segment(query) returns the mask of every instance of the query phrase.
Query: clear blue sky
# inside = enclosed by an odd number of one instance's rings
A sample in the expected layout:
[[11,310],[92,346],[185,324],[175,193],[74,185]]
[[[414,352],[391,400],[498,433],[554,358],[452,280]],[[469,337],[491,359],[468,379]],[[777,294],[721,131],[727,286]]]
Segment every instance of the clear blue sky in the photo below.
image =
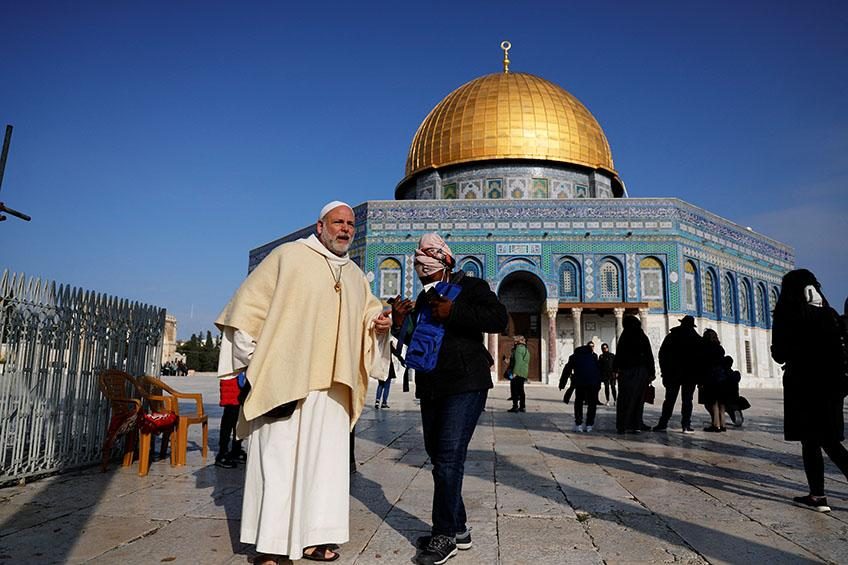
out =
[[356,204],[369,199],[392,199],[415,128],[438,101],[463,82],[500,69],[500,40],[512,40],[512,70],[538,74],[576,95],[598,118],[612,146],[615,163],[632,196],[675,196],[794,246],[798,264],[818,273],[826,294],[839,310],[848,292],[848,194],[848,2],[677,2],[487,2],[119,2],[5,2],[0,9],[0,123],[16,126],[0,200],[33,216],[31,224],[12,218],[0,224],[0,266],[163,306],[178,317],[180,337],[207,329],[246,272],[248,250],[310,223],[324,202],[338,197]]

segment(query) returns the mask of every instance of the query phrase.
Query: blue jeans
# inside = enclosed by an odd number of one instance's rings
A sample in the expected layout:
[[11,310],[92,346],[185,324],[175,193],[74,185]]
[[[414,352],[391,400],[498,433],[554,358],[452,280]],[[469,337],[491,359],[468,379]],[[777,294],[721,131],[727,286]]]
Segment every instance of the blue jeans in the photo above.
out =
[[377,389],[375,403],[379,403],[382,399],[382,404],[387,404],[391,383],[391,379],[387,379],[384,381],[379,381]]
[[468,445],[486,401],[488,390],[483,390],[452,395],[434,399],[422,398],[420,404],[425,448],[433,466],[432,472],[434,484],[432,511],[432,534],[452,536],[466,531],[466,513],[461,492]]

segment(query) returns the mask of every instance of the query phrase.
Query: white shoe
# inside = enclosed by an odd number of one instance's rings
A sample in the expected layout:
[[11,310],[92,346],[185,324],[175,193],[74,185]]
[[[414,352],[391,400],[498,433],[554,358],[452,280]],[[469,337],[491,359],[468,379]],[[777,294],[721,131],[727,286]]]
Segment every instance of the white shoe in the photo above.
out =
[[584,423],[582,426],[581,424],[581,432],[585,432],[587,431],[587,427]]
[[572,432],[581,432],[582,430],[580,425],[576,424],[575,424],[572,429]]
[[587,432],[592,432],[593,430],[593,426],[586,426],[584,431]]

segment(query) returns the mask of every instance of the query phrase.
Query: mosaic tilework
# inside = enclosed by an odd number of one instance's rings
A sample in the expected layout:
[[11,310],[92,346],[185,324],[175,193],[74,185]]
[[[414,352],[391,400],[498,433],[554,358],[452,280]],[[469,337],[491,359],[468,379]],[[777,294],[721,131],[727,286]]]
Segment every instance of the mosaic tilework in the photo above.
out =
[[554,180],[552,184],[551,194],[551,198],[561,199],[572,198],[574,195],[572,182],[561,180]]
[[627,294],[628,300],[637,300],[638,292],[636,281],[636,259],[634,253],[626,253],[626,260],[627,284]]
[[589,301],[594,298],[594,261],[592,257],[586,257],[584,260],[583,274],[584,272],[584,282],[583,286],[585,299]]
[[[701,279],[707,265],[749,277],[753,285],[762,283],[772,290],[786,270],[781,259],[771,259],[762,252],[777,248],[781,257],[794,259],[791,248],[743,228],[677,199],[551,200],[524,199],[521,203],[505,200],[458,200],[419,201],[371,201],[356,208],[358,233],[351,251],[366,272],[375,270],[378,255],[404,256],[404,290],[415,292],[419,285],[411,267],[411,257],[418,238],[424,231],[440,230],[456,254],[479,258],[489,285],[496,289],[507,272],[502,269],[525,269],[538,275],[552,296],[558,296],[558,265],[563,256],[575,257],[582,266],[584,300],[593,301],[597,288],[597,263],[602,255],[617,255],[623,258],[626,301],[640,301],[638,259],[646,255],[663,257],[668,312],[679,312],[682,278],[675,283],[673,275],[679,275],[684,256],[695,260]],[[251,265],[256,265],[275,245],[311,234],[314,227],[310,224],[300,230],[253,250],[250,256]],[[696,230],[719,224],[732,238],[702,238],[694,234]],[[541,249],[541,255],[529,255],[521,249]],[[497,254],[498,245],[506,254]],[[685,214],[688,224],[680,223]],[[743,247],[738,242],[751,243]]]
[[460,183],[460,191],[459,198],[467,200],[478,200],[483,198],[483,187],[482,189],[483,182],[480,180],[474,180],[470,181],[464,181]]
[[442,186],[442,199],[457,199],[457,183],[448,183],[443,185]]
[[548,191],[549,186],[548,179],[542,178],[533,178],[532,180],[530,192],[530,198],[539,199],[547,199],[549,190]]
[[499,199],[503,198],[504,194],[503,187],[503,179],[488,179],[486,182],[486,198],[491,199]]
[[510,178],[507,181],[507,193],[509,198],[514,199],[523,199],[527,197],[527,189],[528,179]]

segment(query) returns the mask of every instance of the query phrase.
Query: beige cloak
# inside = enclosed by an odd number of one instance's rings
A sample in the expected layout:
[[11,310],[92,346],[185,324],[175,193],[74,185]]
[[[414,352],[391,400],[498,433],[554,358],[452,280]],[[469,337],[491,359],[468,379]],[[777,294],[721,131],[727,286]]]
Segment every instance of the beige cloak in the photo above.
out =
[[[220,330],[229,327],[242,330],[255,338],[256,347],[247,370],[247,376],[252,388],[242,409],[243,420],[250,421],[285,403],[306,398],[309,392],[329,389],[335,382],[349,387],[351,401],[350,423],[351,429],[363,410],[369,375],[384,380],[388,370],[388,337],[377,338],[373,329],[373,321],[382,312],[382,304],[372,293],[363,272],[354,262],[333,256],[313,237],[281,245],[270,253],[245,280],[214,323]],[[334,289],[338,277],[340,291]],[[244,426],[240,426],[239,436],[243,436]]]

